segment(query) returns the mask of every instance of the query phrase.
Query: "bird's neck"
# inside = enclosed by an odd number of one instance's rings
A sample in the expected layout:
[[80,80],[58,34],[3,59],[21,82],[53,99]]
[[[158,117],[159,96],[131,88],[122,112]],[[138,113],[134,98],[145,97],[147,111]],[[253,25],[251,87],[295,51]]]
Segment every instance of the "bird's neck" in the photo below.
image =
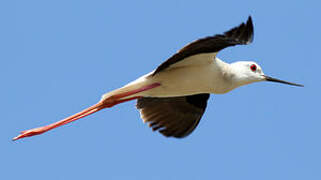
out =
[[222,85],[224,84],[226,90],[224,93],[228,92],[236,88],[250,83],[250,82],[247,81],[246,77],[242,76],[242,73],[238,72],[241,70],[234,64],[230,64],[223,61],[218,58],[216,58],[216,65],[218,68],[223,80],[224,80],[224,83],[222,83]]
[[212,68],[212,72],[211,76],[213,81],[212,82],[211,84],[212,88],[212,93],[217,94],[223,94],[228,92],[232,90],[237,87],[234,83],[233,84],[232,78],[234,75],[234,74],[231,70],[231,65],[223,61],[216,57],[213,64]]

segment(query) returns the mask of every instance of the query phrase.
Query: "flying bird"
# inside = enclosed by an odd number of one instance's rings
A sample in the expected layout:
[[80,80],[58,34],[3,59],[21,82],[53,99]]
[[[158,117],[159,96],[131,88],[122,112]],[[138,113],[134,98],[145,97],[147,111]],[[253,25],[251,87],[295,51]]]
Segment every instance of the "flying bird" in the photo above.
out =
[[197,126],[206,108],[210,94],[223,94],[241,86],[256,82],[265,81],[271,81],[296,86],[304,86],[270,77],[264,74],[261,67],[255,62],[249,61],[240,61],[229,64],[223,61],[216,56],[219,51],[227,47],[238,45],[245,45],[250,44],[253,40],[253,25],[251,16],[249,16],[247,22],[231,29],[222,34],[218,34],[200,39],[188,44],[160,65],[153,71],[139,78],[120,88],[104,94],[98,103],[76,114],[55,123],[45,126],[23,131],[17,136],[12,139],[17,140],[26,137],[37,135],[87,116],[105,108],[110,108],[117,104],[132,100],[137,99],[137,107],[144,122],[148,124],[154,131],[158,131],[165,136],[170,137],[182,138],[188,136]]

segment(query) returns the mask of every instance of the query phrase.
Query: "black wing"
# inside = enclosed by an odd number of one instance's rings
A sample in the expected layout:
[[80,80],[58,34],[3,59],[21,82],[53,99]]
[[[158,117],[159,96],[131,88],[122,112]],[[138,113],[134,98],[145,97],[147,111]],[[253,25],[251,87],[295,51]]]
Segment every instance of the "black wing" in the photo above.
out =
[[171,65],[180,61],[186,58],[197,54],[206,53],[210,53],[217,52],[227,47],[232,46],[246,44],[250,44],[253,40],[253,25],[251,16],[250,15],[246,23],[247,24],[243,23],[238,26],[231,29],[223,34],[216,35],[197,40],[187,45],[180,50],[166,61],[159,66],[153,74],[154,75],[159,72],[165,69]]
[[195,129],[199,122],[205,110],[207,105],[207,101],[210,95],[208,94],[198,94],[196,95],[164,98],[144,97],[138,99],[136,107],[140,110],[141,117],[143,121],[149,123],[149,125],[154,131],[157,130],[165,136],[170,137],[172,136],[177,138],[181,138],[185,137],[191,133]]

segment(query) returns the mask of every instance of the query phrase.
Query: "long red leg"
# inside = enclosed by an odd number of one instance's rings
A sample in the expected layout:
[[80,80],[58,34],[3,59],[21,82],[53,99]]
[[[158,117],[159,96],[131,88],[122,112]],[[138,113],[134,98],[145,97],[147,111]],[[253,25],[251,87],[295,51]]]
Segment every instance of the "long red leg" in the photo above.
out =
[[23,138],[41,134],[50,130],[61,126],[77,120],[81,118],[85,117],[98,111],[102,109],[111,107],[117,104],[139,98],[139,96],[132,97],[127,99],[121,99],[135,94],[144,91],[160,86],[160,83],[155,83],[150,85],[130,91],[114,95],[102,101],[101,101],[94,105],[82,111],[64,119],[60,121],[44,126],[28,130],[23,131],[17,136],[13,138],[13,140],[17,140]]

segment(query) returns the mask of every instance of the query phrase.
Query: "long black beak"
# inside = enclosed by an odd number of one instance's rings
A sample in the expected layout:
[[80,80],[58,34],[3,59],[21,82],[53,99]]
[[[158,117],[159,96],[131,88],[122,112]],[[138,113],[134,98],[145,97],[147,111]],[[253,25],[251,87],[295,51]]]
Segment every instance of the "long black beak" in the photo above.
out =
[[303,87],[303,85],[294,83],[281,80],[274,78],[264,75],[262,76],[264,77],[266,81],[270,81],[275,82],[286,84],[296,86]]

